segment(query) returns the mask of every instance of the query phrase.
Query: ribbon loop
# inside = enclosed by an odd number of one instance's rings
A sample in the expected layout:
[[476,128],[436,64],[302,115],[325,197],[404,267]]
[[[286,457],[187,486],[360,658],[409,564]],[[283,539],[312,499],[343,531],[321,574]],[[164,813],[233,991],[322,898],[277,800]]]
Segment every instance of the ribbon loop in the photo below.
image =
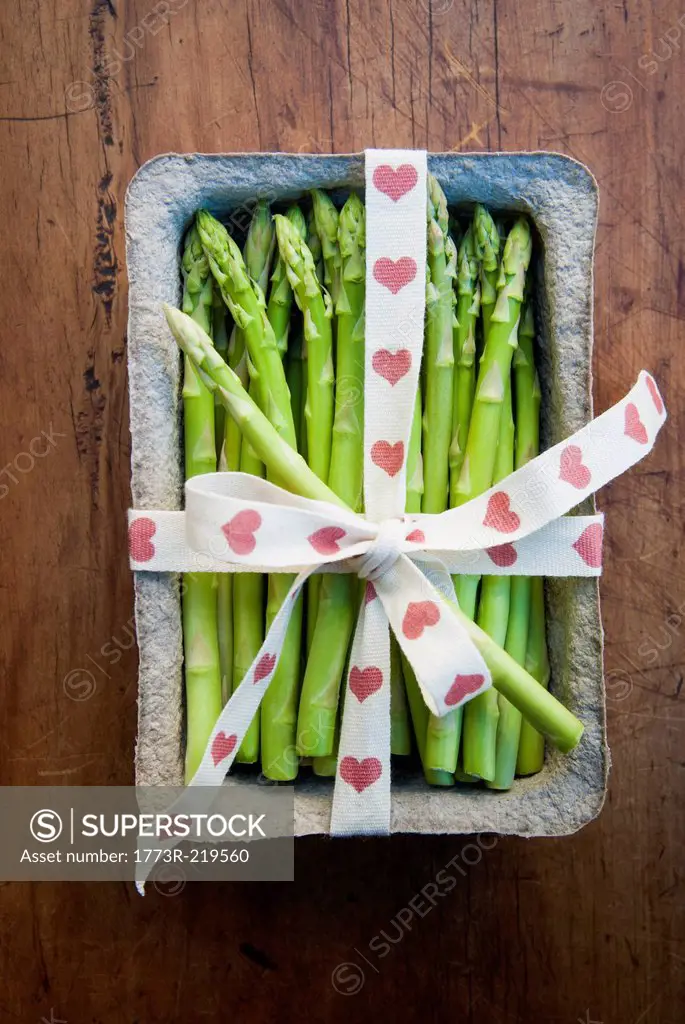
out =
[[403,544],[405,540],[406,524],[402,519],[390,518],[380,523],[376,537],[371,542],[366,552],[356,560],[355,568],[359,578],[374,581],[383,576],[395,563],[402,553]]

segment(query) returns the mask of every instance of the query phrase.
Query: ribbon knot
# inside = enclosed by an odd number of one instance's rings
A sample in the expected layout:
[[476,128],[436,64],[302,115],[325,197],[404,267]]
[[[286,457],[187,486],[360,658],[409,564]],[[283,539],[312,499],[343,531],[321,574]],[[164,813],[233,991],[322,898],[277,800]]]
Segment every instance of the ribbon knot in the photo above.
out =
[[402,518],[391,518],[383,521],[378,525],[378,531],[375,537],[370,543],[368,550],[355,560],[355,569],[359,578],[373,582],[386,574],[403,552],[403,547],[405,540],[406,524]]

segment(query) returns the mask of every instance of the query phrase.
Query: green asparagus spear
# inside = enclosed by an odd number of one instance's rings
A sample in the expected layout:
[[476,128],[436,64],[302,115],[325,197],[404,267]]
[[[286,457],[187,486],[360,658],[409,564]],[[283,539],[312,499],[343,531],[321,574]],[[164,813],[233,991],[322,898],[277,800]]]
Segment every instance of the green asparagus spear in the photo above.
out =
[[[230,574],[221,573],[217,575],[217,600],[218,634],[221,674],[222,700],[225,705],[231,694],[233,679],[233,581]],[[215,348],[224,360],[228,360],[229,339],[226,320],[226,308],[217,285],[212,278],[213,310],[213,339]],[[239,444],[240,436],[236,426],[226,414],[223,406],[215,394],[214,398],[216,450],[218,454],[218,469],[226,471],[224,446],[227,424],[233,423],[234,431],[234,441]],[[232,468],[238,469],[238,460]]]
[[216,353],[209,337],[189,316],[165,304],[164,311],[175,341],[191,360],[205,386],[218,393],[226,409],[239,425],[243,436],[267,467],[270,478],[278,479],[286,490],[313,499],[332,503],[342,507],[347,507],[329,487],[318,478],[299,453],[286,442],[250,396],[236,373]]
[[[546,637],[544,590],[543,578],[536,577],[531,580],[531,606],[527,648],[525,665],[526,671],[547,690],[549,684],[550,674]],[[520,776],[534,775],[542,769],[544,760],[544,737],[525,718],[521,726],[516,772]]]
[[[453,786],[453,778],[451,774],[443,772],[432,772],[424,766],[426,731],[429,713],[420,691],[415,675],[406,658],[402,654],[401,663],[407,699],[415,737],[426,780],[432,785]],[[421,512],[421,503],[423,491],[422,449],[422,420],[421,387],[418,382],[407,455],[406,512]]]
[[[424,489],[422,512],[437,513],[445,511],[448,500],[449,454],[452,434],[454,359],[453,335],[454,325],[454,298],[453,283],[456,276],[457,252],[447,230],[448,221],[446,199],[436,179],[428,175],[428,269],[430,283],[427,289],[425,358],[426,368],[426,402],[424,414],[423,454],[424,458]],[[425,764],[430,769],[452,772],[456,769],[458,738],[454,735],[459,723],[459,716],[451,714],[442,718],[429,714],[426,737]]]
[[338,237],[339,215],[335,205],[327,194],[320,190],[312,190],[312,206],[317,235],[320,241],[324,268],[324,280],[335,310],[340,294],[342,265],[342,259]]
[[[287,444],[249,396],[237,376],[217,354],[207,334],[188,316],[165,304],[164,310],[174,338],[193,363],[203,383],[213,391],[217,390],[227,410],[239,423],[243,434],[267,467],[269,474],[282,480],[285,488],[304,497],[331,502],[341,507],[346,507],[339,497],[314,474],[302,457]],[[562,752],[569,751],[577,745],[583,733],[583,727],[579,720],[562,705],[474,623],[463,614],[456,604],[450,603],[450,609],[470,637],[490,670],[495,687],[509,699],[535,727],[546,734]]]
[[[222,708],[222,694],[217,611],[217,575],[209,573],[186,573],[182,606],[187,714],[186,781],[190,780],[196,772],[209,737]],[[214,397],[199,376],[191,359],[184,359],[184,379],[183,390],[186,479],[216,470]],[[182,264],[184,277],[183,307],[204,334],[213,352],[209,334],[212,328],[213,300],[211,274],[196,231],[192,227],[187,234]]]
[[[458,258],[456,325],[454,329],[454,357],[455,361],[452,440],[450,448],[450,508],[458,503],[457,486],[464,455],[472,411],[476,377],[476,329],[480,308],[479,264],[474,239],[474,227],[470,224],[462,240]],[[474,617],[479,578],[471,575],[461,575],[455,578],[454,583],[460,606],[470,617]],[[461,709],[455,712],[457,732],[460,727]]]
[[[343,260],[337,307],[337,388],[329,480],[329,485],[347,505],[357,511],[361,510],[363,473],[365,240],[365,216],[363,202],[353,193],[345,204],[339,218],[339,247]],[[353,577],[340,573],[323,575],[321,582],[316,619],[302,689],[298,722],[298,751],[317,757],[330,755],[333,749],[336,715],[340,686],[357,607],[356,588]],[[313,750],[310,736],[318,737]]]
[[[207,211],[199,211],[198,228],[213,274],[237,323],[243,331],[249,360],[250,373],[259,401],[259,405],[278,434],[291,448],[295,449],[296,435],[285,371],[273,328],[266,315],[264,295],[258,283],[251,280],[238,249],[226,230]],[[295,720],[293,705],[299,679],[299,652],[300,632],[297,619],[301,612],[301,602],[297,602],[282,654],[264,708],[265,728],[262,733],[262,771],[271,778],[272,766],[277,778],[293,779],[297,771],[297,760],[293,753],[284,757],[284,752],[293,751]],[[267,607],[267,627],[285,598],[292,581],[287,574],[275,574],[271,577]],[[290,226],[295,237],[298,231],[287,218],[278,218]],[[274,481],[287,487],[286,481],[275,475]],[[273,472],[278,472],[276,462],[269,460]]]
[[[234,651],[233,688],[237,688],[254,660],[263,642],[265,626],[264,613],[265,578],[261,573],[242,573],[235,576],[233,588],[234,632]],[[275,232],[268,203],[261,201],[256,204],[248,231],[243,254],[247,274],[262,292],[267,285],[275,242]],[[246,733],[236,758],[240,763],[255,763],[259,757],[260,733],[260,713],[258,709]],[[243,443],[241,448],[240,472],[259,477],[264,477],[264,467],[248,443]],[[257,401],[258,394],[257,381],[253,378],[250,382],[250,393]]]
[[[539,453],[539,426],[540,392],[533,352],[534,325],[532,306],[528,300],[522,311],[519,333],[519,347],[514,355],[513,366],[516,412],[516,448],[515,467],[519,469]],[[500,697],[497,737],[497,753],[495,777],[490,784],[492,788],[503,790],[511,788],[515,773],[521,728],[521,714],[506,698]],[[520,664],[525,665],[531,608],[531,576],[514,576],[511,581],[511,607],[505,649]]]
[[[215,347],[223,359],[228,360],[228,353],[229,337],[226,319],[226,307],[221,296],[220,290],[213,281],[212,296],[212,336]],[[220,455],[223,444],[225,423],[225,411],[218,399],[215,404],[215,430],[216,450]]]
[[523,296],[523,286],[531,255],[531,237],[529,224],[521,217],[515,223],[506,241],[498,284],[496,303],[492,313],[480,367],[465,455],[455,494],[457,504],[462,504],[481,494],[491,486],[493,480],[501,411],[506,392],[513,354],[517,344],[517,328]]
[[[262,702],[262,771],[265,777],[278,781],[292,781],[298,774],[298,761],[295,751],[295,734],[300,673],[300,661],[302,630],[302,598],[298,597],[287,632],[283,651],[271,685]],[[287,350],[289,325],[293,295],[285,264],[279,250],[267,311],[267,318],[274,332],[278,349],[282,360]],[[266,624],[267,630],[273,621],[294,579],[289,573],[269,576]],[[289,207],[286,215],[295,232],[304,237],[306,225],[303,214],[297,205]],[[299,408],[296,420],[291,393],[290,397],[295,433],[296,446],[301,424]]]
[[[453,503],[460,505],[482,493],[493,484],[502,410],[506,397],[513,353],[517,343],[517,328],[523,296],[523,285],[531,254],[530,227],[521,217],[512,229],[506,243],[497,284],[497,299],[491,315],[477,382],[464,458],[456,488],[452,492]],[[440,742],[439,755],[427,758],[431,767],[448,767],[457,758],[460,732],[459,709],[439,728],[436,750]],[[475,601],[478,581],[476,577],[466,575],[460,582],[459,601],[462,612],[470,619],[475,617]],[[476,232],[481,231],[486,211],[479,208]],[[456,718],[451,735],[449,721]],[[464,763],[465,772],[471,774],[469,765]],[[455,749],[449,750],[450,739]]]
[[307,218],[307,226],[306,243],[311,252],[314,263],[317,279],[321,285],[325,285],[325,272],[321,241],[317,231],[313,208],[310,208]]
[[[314,198],[310,209],[307,224],[307,236],[306,241],[312,255],[317,280],[322,287],[325,283],[327,272],[324,262],[322,236],[317,225]],[[306,589],[307,605],[306,640],[306,653],[309,658],[316,622],[321,581],[321,576],[315,575],[308,581]],[[305,441],[302,452],[308,459],[308,438],[305,430]],[[335,250],[336,246],[329,242],[329,266],[331,262],[331,249]],[[331,352],[333,358],[333,322],[331,328]],[[334,211],[332,219],[337,222],[337,211]],[[325,215],[325,208],[320,213],[320,220]],[[305,419],[307,414],[305,400]]]
[[[495,776],[497,726],[499,715],[497,691],[491,688],[473,699],[465,706],[463,721],[463,767],[465,772],[473,777],[491,781]],[[477,620],[479,626],[500,646],[505,646],[510,605],[511,578],[505,575],[485,576],[482,582]],[[511,383],[508,379],[505,386],[505,396],[501,417],[493,484],[507,477],[513,471],[514,459],[514,430]]]
[[490,323],[490,319],[497,297],[497,285],[500,267],[499,257],[501,245],[501,238],[497,227],[488,210],[479,203],[474,210],[473,229],[476,254],[480,269],[481,308],[483,327],[483,339],[487,339]]
[[446,200],[438,181],[430,174],[428,180],[428,268],[430,283],[427,288],[425,357],[426,377],[426,395],[424,413],[423,460],[424,468],[424,491],[422,505],[423,512],[438,513],[446,510],[448,493],[448,461],[452,428],[453,372],[454,365],[453,336],[454,305],[453,282],[456,272],[456,252],[447,230],[448,220]]
[[[265,633],[264,603],[265,589],[265,576],[260,573],[247,572],[234,574],[233,589],[234,651],[233,680],[234,690],[238,687],[256,657],[263,642]],[[259,757],[260,735],[260,709],[258,709],[244,737],[236,758],[239,763],[255,763]],[[264,477],[264,465],[254,452],[249,443],[244,440],[241,447],[240,472],[259,477]],[[254,394],[255,389],[251,386],[250,393]]]
[[[293,297],[292,289],[288,278],[285,264],[279,251],[276,258],[271,283],[267,306],[267,317],[274,331],[277,347],[283,359],[288,348],[288,335]],[[286,215],[301,236],[305,238],[306,230],[306,223],[303,215],[298,205],[293,205],[288,210]],[[299,426],[296,422],[296,433]]]
[[266,315],[263,290],[251,280],[239,249],[224,227],[208,211],[200,210],[197,215],[197,224],[200,237],[209,261],[210,268],[237,325],[243,330],[250,363],[250,377],[255,380],[260,406],[279,433],[292,447],[295,443],[295,431],[285,374],[275,335]]
[[[328,481],[331,452],[334,403],[334,378],[332,344],[332,309],[329,295],[318,283],[311,251],[287,218],[275,216],[279,250],[286,264],[287,271],[297,304],[304,317],[304,333],[307,355],[307,395],[305,407],[305,416],[307,431],[307,458],[309,465],[322,481]],[[309,580],[307,613],[309,630],[316,621],[320,581],[320,576],[316,575]]]
[[405,507],[407,513],[420,513],[423,493],[422,427],[421,389],[418,383],[407,454],[407,486]]
[[286,377],[291,398],[291,404],[295,426],[297,446],[297,450],[301,452],[301,442],[303,431],[303,409],[305,398],[305,381],[304,376],[306,369],[304,361],[303,342],[301,331],[297,331],[288,345],[286,368]]
[[456,323],[453,334],[455,370],[454,377],[452,439],[449,454],[450,482],[450,506],[457,504],[456,490],[465,450],[475,389],[476,367],[475,363],[476,347],[475,335],[480,306],[480,288],[478,278],[479,267],[473,237],[473,229],[470,225],[462,240],[458,256]]

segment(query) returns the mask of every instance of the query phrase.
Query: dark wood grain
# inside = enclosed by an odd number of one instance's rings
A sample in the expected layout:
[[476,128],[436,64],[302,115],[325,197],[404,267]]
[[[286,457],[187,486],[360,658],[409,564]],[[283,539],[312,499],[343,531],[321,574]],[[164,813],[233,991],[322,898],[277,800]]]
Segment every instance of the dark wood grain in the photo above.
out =
[[[502,841],[478,856],[458,838],[299,842],[294,885],[196,886],[169,897],[154,891],[143,901],[127,885],[4,885],[0,890],[1,1020],[91,1022],[356,1020],[674,1024],[682,1020],[685,968],[682,884],[685,588],[682,581],[683,459],[679,436],[685,379],[685,232],[682,215],[684,56],[675,2],[635,0],[611,3],[493,0],[269,0],[137,2],[133,0],[22,0],[0,11],[0,122],[3,310],[0,355],[0,549],[2,553],[0,764],[3,784],[127,783],[132,779],[137,656],[131,637],[132,595],[124,542],[129,472],[123,200],[126,184],[141,162],[162,151],[270,150],[344,152],[371,144],[446,149],[546,149],[566,152],[591,166],[602,190],[597,251],[595,397],[598,410],[618,399],[644,365],[658,374],[672,415],[651,459],[604,491],[609,559],[602,582],[613,771],[609,799],[600,819],[575,837],[556,841]],[[380,956],[380,931],[397,939],[408,902],[454,856],[459,856],[456,887]],[[336,993],[331,974],[344,961],[364,971],[364,985],[355,996]],[[349,966],[337,984],[349,991],[356,981]]]

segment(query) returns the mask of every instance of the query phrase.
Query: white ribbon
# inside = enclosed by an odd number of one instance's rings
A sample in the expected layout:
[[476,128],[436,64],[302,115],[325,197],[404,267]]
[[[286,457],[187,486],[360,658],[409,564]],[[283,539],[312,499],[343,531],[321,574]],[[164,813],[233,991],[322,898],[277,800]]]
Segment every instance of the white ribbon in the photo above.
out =
[[[491,686],[489,669],[448,603],[456,601],[448,573],[593,576],[601,574],[602,515],[565,517],[568,511],[649,453],[667,414],[653,378],[644,370],[628,396],[567,440],[551,448],[480,497],[439,515],[404,515],[405,458],[422,348],[425,294],[425,152],[368,151],[366,155],[367,268],[365,423],[365,516],[291,494],[264,480],[238,473],[209,474],[187,481],[185,512],[133,511],[129,513],[130,558],[133,570],[163,572],[225,571],[294,572],[298,574],[251,668],[222,711],[191,786],[219,786],[270,683],[281,652],[294,602],[309,574],[322,571],[353,572],[368,581],[351,650],[331,825],[331,834],[388,833],[390,817],[390,627],[413,668],[430,712],[441,717]],[[399,325],[390,339],[389,325]]]

